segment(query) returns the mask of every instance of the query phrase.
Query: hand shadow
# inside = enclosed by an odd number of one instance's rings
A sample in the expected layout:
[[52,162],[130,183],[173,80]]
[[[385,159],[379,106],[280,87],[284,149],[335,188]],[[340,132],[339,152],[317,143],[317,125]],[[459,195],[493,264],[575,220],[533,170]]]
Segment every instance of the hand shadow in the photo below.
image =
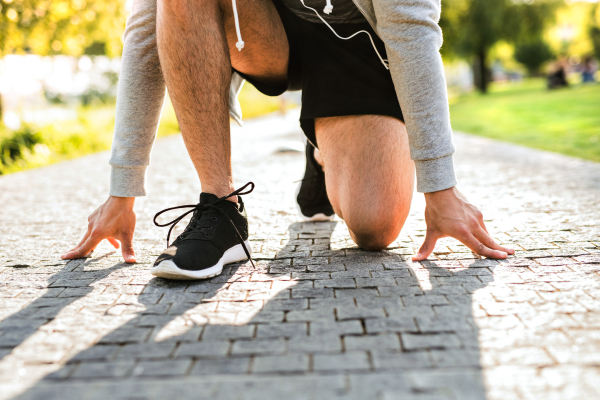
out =
[[[325,250],[336,223],[296,223],[289,226],[290,240],[271,258],[259,250],[255,269],[249,263],[228,265],[220,276],[201,282],[180,282],[152,279],[140,295],[129,296],[104,310],[107,320],[128,321],[106,334],[92,346],[72,356],[59,370],[48,375],[17,399],[59,397],[59,388],[68,385],[71,396],[89,395],[89,382],[96,382],[97,398],[110,393],[115,398],[159,398],[190,395],[222,399],[270,396],[274,398],[330,398],[351,395],[355,398],[437,398],[486,399],[479,359],[478,331],[471,308],[473,292],[493,279],[488,268],[441,268],[434,262],[412,263],[392,250],[373,253],[355,249]],[[174,379],[188,376],[184,381]]]

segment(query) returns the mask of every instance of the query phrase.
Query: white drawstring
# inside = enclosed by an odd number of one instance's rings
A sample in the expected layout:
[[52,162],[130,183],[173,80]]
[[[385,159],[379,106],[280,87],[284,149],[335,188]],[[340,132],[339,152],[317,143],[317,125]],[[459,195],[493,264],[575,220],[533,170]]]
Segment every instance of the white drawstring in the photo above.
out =
[[242,39],[240,30],[239,21],[236,3],[236,0],[232,0],[233,11],[234,15],[235,26],[238,40],[236,44],[236,48],[237,47],[239,51],[241,51],[245,44]]
[[[360,33],[366,33],[369,37],[373,47],[377,55],[386,69],[389,69],[388,60],[384,59],[380,54],[376,47],[371,34],[367,31],[361,30],[348,37],[343,37],[337,34],[337,33],[320,15],[317,10],[311,7],[307,6],[304,2],[304,0],[300,0],[302,4],[305,8],[309,9],[315,12],[318,17],[337,37],[343,40],[348,40],[352,38]],[[331,4],[331,0],[327,0],[327,6],[325,7],[324,12],[330,11],[334,8]]]

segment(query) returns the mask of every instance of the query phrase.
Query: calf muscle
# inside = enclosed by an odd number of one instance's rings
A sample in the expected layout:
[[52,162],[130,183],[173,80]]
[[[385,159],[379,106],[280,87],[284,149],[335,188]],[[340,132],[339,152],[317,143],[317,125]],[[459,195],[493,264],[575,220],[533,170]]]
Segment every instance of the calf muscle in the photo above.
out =
[[257,79],[267,82],[286,78],[287,68],[288,48],[286,35],[275,8],[270,0],[249,0],[238,5],[240,24],[244,37],[245,47],[240,53],[235,46],[236,38],[232,6],[230,2],[215,0],[205,0],[194,2],[182,0],[159,0],[157,10],[157,41],[161,67],[185,143],[202,185],[203,191],[223,196],[233,191],[228,105],[229,101],[229,89],[232,67]]

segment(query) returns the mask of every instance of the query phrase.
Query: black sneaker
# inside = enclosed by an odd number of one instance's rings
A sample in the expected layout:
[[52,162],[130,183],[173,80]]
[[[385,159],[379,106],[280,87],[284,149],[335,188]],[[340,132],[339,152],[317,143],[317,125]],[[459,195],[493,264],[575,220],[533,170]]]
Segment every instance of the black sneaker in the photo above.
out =
[[[196,205],[187,205],[169,208],[161,211],[154,216],[154,223],[160,227],[170,226],[167,238],[167,248],[157,259],[151,271],[153,275],[164,278],[182,280],[210,278],[220,274],[224,265],[249,259],[251,260],[251,249],[248,239],[248,224],[246,212],[241,196],[250,193],[254,188],[254,183],[250,182],[227,196],[221,198],[209,193],[200,193],[200,202]],[[183,208],[193,208],[167,224],[160,224],[156,222],[157,217],[168,211]],[[169,247],[169,241],[171,232],[175,225],[190,213],[194,213],[186,228]],[[238,195],[238,204],[234,203],[225,199]],[[251,187],[247,192],[241,192],[250,185]]]
[[305,154],[306,158],[306,165],[305,174],[298,188],[296,197],[299,211],[304,221],[329,221],[333,220],[334,212],[327,195],[325,183],[325,176],[322,168],[316,161],[314,155],[314,146],[307,141]]

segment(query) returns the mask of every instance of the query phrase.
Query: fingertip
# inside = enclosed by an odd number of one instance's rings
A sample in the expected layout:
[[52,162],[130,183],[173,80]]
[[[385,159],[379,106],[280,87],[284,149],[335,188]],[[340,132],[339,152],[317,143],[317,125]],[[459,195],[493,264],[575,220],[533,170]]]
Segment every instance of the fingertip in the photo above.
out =
[[508,255],[506,252],[500,251],[496,251],[495,257],[499,259],[505,259],[509,256]]
[[424,254],[420,253],[417,253],[416,255],[412,257],[412,261],[421,261],[427,257],[424,257]]
[[135,257],[131,255],[127,255],[129,256],[125,256],[124,259],[126,263],[135,263],[136,261]]

